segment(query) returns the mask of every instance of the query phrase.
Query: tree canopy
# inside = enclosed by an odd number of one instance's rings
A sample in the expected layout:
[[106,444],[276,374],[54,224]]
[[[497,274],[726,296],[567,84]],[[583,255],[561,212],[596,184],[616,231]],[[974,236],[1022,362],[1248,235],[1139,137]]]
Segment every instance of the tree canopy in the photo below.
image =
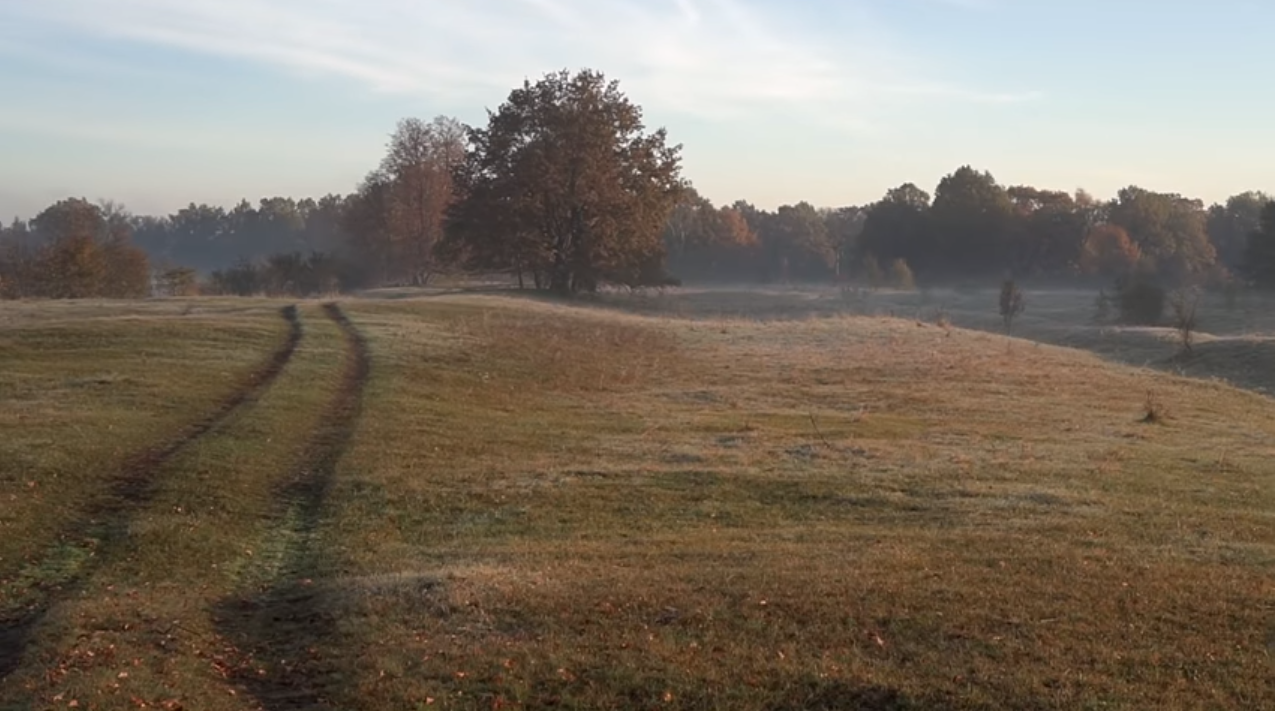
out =
[[661,238],[669,217],[686,188],[680,177],[680,146],[668,146],[664,129],[646,133],[641,110],[599,72],[585,70],[573,75],[562,71],[515,90],[497,111],[490,113],[487,127],[470,129],[467,160],[457,173],[458,198],[449,214],[450,251],[463,256],[471,266],[532,272],[552,291],[565,294],[594,290],[603,281],[635,283],[662,269],[665,248]]

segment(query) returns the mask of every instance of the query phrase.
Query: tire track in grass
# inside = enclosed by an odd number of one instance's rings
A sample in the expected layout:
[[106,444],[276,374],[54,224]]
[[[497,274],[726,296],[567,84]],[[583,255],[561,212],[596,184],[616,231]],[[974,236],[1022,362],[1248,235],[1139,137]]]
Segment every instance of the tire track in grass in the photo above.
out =
[[289,329],[284,341],[227,396],[202,418],[165,443],[132,455],[125,460],[101,500],[86,507],[78,522],[69,527],[46,555],[30,564],[18,577],[39,579],[30,596],[18,609],[10,610],[0,606],[0,682],[18,669],[39,625],[56,603],[76,593],[104,550],[125,544],[132,511],[147,502],[155,492],[157,474],[175,455],[229,420],[259,398],[273,383],[291,360],[303,337],[303,329],[296,305],[290,305],[279,310]]
[[282,523],[280,535],[285,541],[272,577],[256,595],[232,597],[216,607],[214,617],[220,636],[234,646],[240,657],[232,679],[250,692],[265,709],[321,708],[326,704],[322,680],[333,672],[315,653],[336,638],[336,618],[311,580],[322,570],[323,552],[313,544],[336,467],[348,448],[361,413],[363,395],[371,368],[370,352],[363,336],[336,304],[326,304],[325,312],[341,329],[346,342],[345,364],[339,387],[317,427],[303,457],[277,493],[278,516]]

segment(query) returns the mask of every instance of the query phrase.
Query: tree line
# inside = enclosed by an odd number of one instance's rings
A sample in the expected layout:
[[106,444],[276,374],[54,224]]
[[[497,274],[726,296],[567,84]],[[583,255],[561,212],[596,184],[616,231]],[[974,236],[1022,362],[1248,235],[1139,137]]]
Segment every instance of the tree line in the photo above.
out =
[[6,297],[131,297],[156,293],[313,294],[394,284],[426,285],[441,270],[504,272],[520,286],[571,294],[610,284],[637,286],[693,281],[746,283],[880,281],[888,271],[898,280],[936,284],[962,280],[1039,279],[1155,280],[1159,282],[1275,286],[1275,202],[1263,192],[1245,192],[1219,205],[1130,185],[1106,201],[1081,190],[1070,192],[999,183],[990,173],[964,165],[941,179],[932,195],[911,182],[891,189],[874,204],[828,209],[802,202],[764,211],[745,201],[716,206],[681,176],[680,145],[670,145],[665,129],[647,130],[641,109],[598,71],[557,72],[514,89],[483,126],[469,127],[452,118],[406,119],[397,124],[381,161],[350,194],[298,200],[274,196],[228,209],[195,203],[166,216],[135,216],[116,204],[62,199],[32,219],[0,228],[0,294]]
[[931,283],[976,280],[991,283],[1006,276],[1024,279],[1116,278],[1131,275],[1177,283],[1221,284],[1236,278],[1275,287],[1275,230],[1273,198],[1261,192],[1246,192],[1207,208],[1200,200],[1129,186],[1105,202],[1080,189],[1073,193],[999,184],[991,174],[964,165],[942,179],[933,196],[911,183],[889,190],[881,200],[866,206],[822,210],[804,202],[764,212],[743,201],[719,208],[693,192],[675,208],[664,233],[671,270],[696,280],[779,281],[823,281],[870,277],[901,261],[921,280]]

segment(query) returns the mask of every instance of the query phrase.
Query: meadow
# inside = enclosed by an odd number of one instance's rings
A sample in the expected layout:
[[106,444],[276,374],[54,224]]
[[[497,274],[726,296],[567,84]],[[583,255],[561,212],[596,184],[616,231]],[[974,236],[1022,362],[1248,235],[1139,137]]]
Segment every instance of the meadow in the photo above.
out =
[[520,709],[971,709],[1262,708],[1275,706],[1275,423],[1268,312],[1262,302],[1206,303],[1196,355],[1176,358],[1172,331],[1093,324],[1091,293],[1034,291],[1012,337],[1002,334],[992,291],[844,294],[831,290],[676,290],[664,295],[610,295],[575,305],[498,292],[388,290],[329,302],[197,298],[123,302],[15,302],[0,309],[0,709]]

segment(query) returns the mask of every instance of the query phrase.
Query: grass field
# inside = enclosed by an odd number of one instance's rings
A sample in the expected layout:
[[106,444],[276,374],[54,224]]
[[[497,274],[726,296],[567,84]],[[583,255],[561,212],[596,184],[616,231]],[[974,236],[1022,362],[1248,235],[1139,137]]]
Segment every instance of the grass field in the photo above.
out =
[[[495,295],[385,293],[326,305],[245,299],[0,306],[0,709],[402,709],[435,708],[948,709],[1269,708],[1275,696],[1275,403],[1258,393],[1174,374],[1164,333],[1092,331],[1063,321],[1064,302],[1038,298],[1018,329],[1030,341],[941,325],[905,294],[855,306],[817,295],[688,293],[574,306]],[[1196,368],[1254,387],[1267,375],[1236,339],[1264,348],[1260,324],[1203,337]],[[987,329],[979,295],[949,295],[955,325]]]

